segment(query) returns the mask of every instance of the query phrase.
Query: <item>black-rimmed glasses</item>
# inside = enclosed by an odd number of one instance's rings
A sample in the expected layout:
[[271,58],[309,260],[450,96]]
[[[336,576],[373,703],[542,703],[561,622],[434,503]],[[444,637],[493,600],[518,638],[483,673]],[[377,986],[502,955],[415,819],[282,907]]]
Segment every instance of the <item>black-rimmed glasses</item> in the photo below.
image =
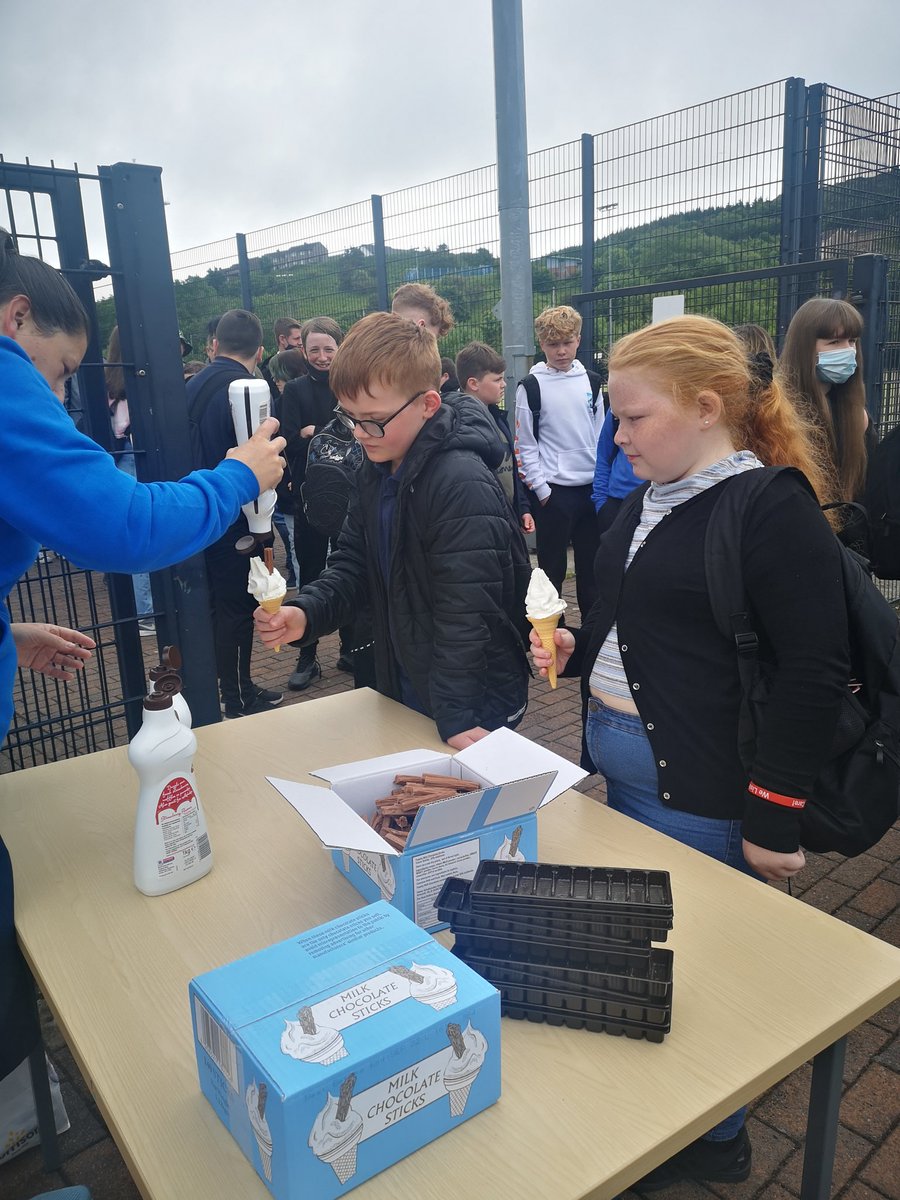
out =
[[337,418],[343,423],[345,427],[352,431],[358,427],[368,436],[378,438],[384,438],[386,426],[398,416],[416,400],[425,394],[430,389],[425,389],[418,392],[408,400],[395,412],[383,421],[378,421],[374,419],[357,419],[344,412],[338,405],[333,411]]

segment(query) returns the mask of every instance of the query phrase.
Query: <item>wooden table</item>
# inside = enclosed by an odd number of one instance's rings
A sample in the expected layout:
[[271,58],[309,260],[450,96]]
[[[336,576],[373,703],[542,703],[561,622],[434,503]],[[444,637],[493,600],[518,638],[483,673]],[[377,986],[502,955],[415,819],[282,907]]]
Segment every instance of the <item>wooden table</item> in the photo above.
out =
[[[131,858],[137,784],[122,748],[16,773],[0,783],[0,832],[9,844],[17,879],[17,924],[25,954],[143,1196],[157,1200],[250,1200],[268,1193],[198,1089],[187,990],[191,977],[358,907],[362,899],[332,866],[328,854],[263,776],[304,779],[308,769],[381,753],[439,745],[432,723],[370,692],[354,692],[200,730],[196,767],[216,861],[210,876],[168,897],[146,898],[133,888]],[[503,1026],[503,1094],[499,1104],[359,1188],[360,1200],[435,1200],[462,1195],[538,1200],[610,1197],[820,1051],[806,1195],[828,1196],[840,1077],[840,1038],[900,994],[900,951],[655,833],[574,792],[566,792],[540,816],[540,856],[544,861],[666,868],[673,880],[675,975],[672,1032],[661,1045],[505,1019]]]

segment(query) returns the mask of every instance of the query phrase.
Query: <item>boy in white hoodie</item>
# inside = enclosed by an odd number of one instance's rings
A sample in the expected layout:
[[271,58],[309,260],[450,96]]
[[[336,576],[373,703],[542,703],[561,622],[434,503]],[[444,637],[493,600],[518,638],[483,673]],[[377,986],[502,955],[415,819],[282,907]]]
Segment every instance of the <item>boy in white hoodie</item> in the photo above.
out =
[[528,383],[519,383],[516,395],[516,454],[519,474],[530,491],[535,522],[538,563],[560,593],[566,572],[568,545],[573,545],[578,604],[583,622],[596,596],[592,565],[599,538],[591,495],[598,439],[604,416],[604,405],[598,379],[575,358],[580,342],[582,318],[574,308],[565,305],[542,310],[535,322],[536,337],[547,361],[533,365]]

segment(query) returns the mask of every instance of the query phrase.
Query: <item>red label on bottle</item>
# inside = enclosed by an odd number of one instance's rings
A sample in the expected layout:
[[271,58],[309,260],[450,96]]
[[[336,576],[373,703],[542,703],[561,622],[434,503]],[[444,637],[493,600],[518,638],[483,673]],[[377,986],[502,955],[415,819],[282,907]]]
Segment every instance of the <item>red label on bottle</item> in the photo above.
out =
[[156,823],[159,824],[165,811],[170,810],[174,816],[180,807],[185,804],[193,804],[196,799],[196,795],[190,782],[183,777],[175,777],[165,786],[158,800],[156,811]]

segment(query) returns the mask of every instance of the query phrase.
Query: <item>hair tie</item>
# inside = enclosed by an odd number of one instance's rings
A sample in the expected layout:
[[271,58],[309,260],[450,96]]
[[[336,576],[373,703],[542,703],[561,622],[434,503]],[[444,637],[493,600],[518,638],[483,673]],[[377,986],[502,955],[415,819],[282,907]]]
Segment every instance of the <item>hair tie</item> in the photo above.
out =
[[14,238],[10,233],[6,233],[3,243],[3,250],[12,253],[18,253],[17,247]]
[[774,375],[774,363],[768,352],[761,351],[749,356],[749,364],[750,372],[754,385],[758,389],[768,388],[772,383]]

